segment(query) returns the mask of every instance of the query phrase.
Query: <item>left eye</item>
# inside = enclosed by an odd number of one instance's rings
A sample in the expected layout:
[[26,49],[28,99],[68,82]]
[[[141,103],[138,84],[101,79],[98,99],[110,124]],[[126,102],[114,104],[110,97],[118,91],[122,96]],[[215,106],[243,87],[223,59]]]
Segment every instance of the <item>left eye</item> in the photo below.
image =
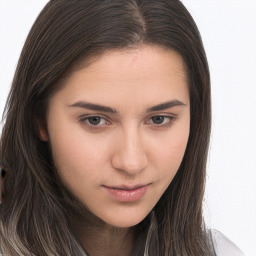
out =
[[154,116],[149,119],[146,123],[148,124],[163,125],[169,124],[173,121],[174,117],[168,116],[162,116],[158,115],[160,116]]
[[164,122],[166,118],[167,117],[161,116],[155,116],[151,118],[151,119],[154,124],[160,124],[164,123]]

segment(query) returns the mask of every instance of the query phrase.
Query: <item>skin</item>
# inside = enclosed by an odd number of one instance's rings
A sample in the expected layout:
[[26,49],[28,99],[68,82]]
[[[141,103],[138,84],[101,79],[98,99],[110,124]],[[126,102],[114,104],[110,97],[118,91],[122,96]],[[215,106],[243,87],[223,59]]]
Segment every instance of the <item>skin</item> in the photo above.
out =
[[[135,49],[117,50],[109,51],[95,59],[89,66],[83,67],[71,73],[62,88],[50,98],[46,120],[47,128],[40,127],[40,133],[41,139],[50,143],[55,164],[59,175],[63,183],[88,209],[88,216],[78,223],[76,229],[79,237],[87,251],[94,256],[101,255],[128,255],[132,247],[133,241],[132,227],[142,221],[154,207],[174,177],[183,158],[189,136],[190,112],[189,107],[190,103],[187,79],[182,58],[179,54],[174,51],[162,49],[156,46],[148,46],[144,45]],[[146,185],[146,192],[140,199],[130,202],[121,202],[111,197],[106,187],[134,186],[139,184]],[[103,105],[115,110],[116,114],[100,110],[94,110],[82,107],[81,102]],[[153,111],[152,107],[171,101],[178,101],[183,104]]]

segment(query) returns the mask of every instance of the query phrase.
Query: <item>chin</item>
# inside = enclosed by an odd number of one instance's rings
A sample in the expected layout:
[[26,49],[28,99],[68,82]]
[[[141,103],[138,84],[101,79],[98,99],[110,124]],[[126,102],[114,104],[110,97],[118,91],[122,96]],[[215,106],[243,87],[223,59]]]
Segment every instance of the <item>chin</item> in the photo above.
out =
[[129,228],[135,226],[140,223],[143,219],[132,219],[126,220],[122,219],[120,220],[106,221],[105,222],[110,225],[118,228]]
[[127,228],[135,226],[141,222],[147,217],[148,213],[148,212],[143,213],[145,214],[138,214],[138,212],[130,212],[129,214],[129,211],[124,214],[118,213],[117,213],[110,216],[97,216],[99,217],[106,223],[112,226],[120,228]]

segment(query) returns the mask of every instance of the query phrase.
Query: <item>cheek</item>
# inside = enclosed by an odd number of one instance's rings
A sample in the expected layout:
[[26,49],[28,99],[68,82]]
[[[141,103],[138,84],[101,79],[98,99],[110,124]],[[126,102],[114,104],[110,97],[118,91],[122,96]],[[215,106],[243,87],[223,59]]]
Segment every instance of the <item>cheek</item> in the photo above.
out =
[[[96,178],[101,175],[99,165],[103,160],[99,158],[101,158],[103,149],[94,143],[92,143],[90,136],[86,137],[80,127],[81,132],[77,129],[72,129],[72,127],[66,127],[66,129],[59,130],[53,137],[52,135],[51,143],[52,153],[55,165],[62,180],[66,183],[72,183],[73,179],[77,183],[91,182],[98,179]],[[95,169],[99,170],[96,173]]]
[[155,160],[155,164],[156,164],[155,168],[156,170],[160,170],[158,174],[160,179],[165,179],[167,183],[170,183],[173,178],[177,172],[184,156],[185,151],[187,146],[187,143],[189,135],[189,127],[185,129],[180,129],[176,132],[171,134],[163,140],[161,145],[158,145],[157,149],[153,155],[152,153],[152,156]]
[[179,166],[182,160],[186,149],[188,138],[187,134],[186,136],[177,137],[172,139],[172,141],[168,147],[167,145],[165,152],[167,153],[163,153],[165,158],[174,164],[175,163]]

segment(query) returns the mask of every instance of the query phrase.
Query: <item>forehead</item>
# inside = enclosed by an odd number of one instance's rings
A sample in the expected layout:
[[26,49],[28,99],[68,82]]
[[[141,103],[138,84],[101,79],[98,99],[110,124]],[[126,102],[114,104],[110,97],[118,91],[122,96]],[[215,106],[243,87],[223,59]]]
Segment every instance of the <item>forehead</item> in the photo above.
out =
[[[141,45],[141,46],[132,48],[118,49],[109,50],[98,55],[90,58],[87,60],[82,61],[78,67],[75,71],[78,71],[82,69],[86,70],[88,72],[99,72],[124,71],[131,71],[138,68],[145,71],[150,70],[150,72],[157,71],[158,76],[160,71],[168,73],[170,68],[175,69],[175,71],[181,75],[186,76],[185,71],[185,65],[181,56],[179,53],[171,49],[167,49],[156,45]],[[155,73],[151,73],[152,77]]]
[[93,58],[88,64],[72,72],[66,80],[60,93],[65,95],[65,97],[74,100],[79,100],[79,98],[84,97],[88,100],[94,99],[100,101],[109,99],[110,102],[106,102],[107,104],[113,101],[110,96],[116,100],[131,97],[145,101],[152,98],[152,96],[160,98],[167,101],[171,98],[183,97],[187,96],[188,87],[186,74],[182,57],[176,52],[172,50],[168,50],[155,46],[143,46],[135,49],[112,50]]

